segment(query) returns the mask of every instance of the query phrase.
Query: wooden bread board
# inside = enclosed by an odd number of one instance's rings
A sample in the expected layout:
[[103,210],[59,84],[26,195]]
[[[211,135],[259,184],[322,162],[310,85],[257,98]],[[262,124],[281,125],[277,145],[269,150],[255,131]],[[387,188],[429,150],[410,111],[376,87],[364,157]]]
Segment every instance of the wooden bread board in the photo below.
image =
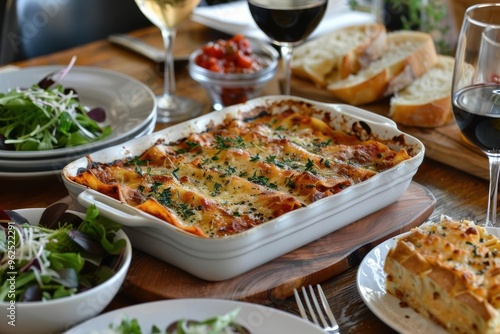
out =
[[359,264],[363,257],[376,245],[392,236],[399,234],[423,223],[433,212],[436,200],[426,188],[416,183],[412,182],[404,195],[395,203],[345,227],[272,261],[231,279],[218,282],[205,281],[143,252],[134,249],[132,262],[123,287],[123,292],[138,301],[145,302],[162,299],[183,298],[218,298],[262,303],[268,300],[283,299],[291,295],[294,288],[307,284],[313,284],[321,282]]
[[[468,173],[487,180],[489,179],[489,167],[487,157],[477,148],[471,144],[463,137],[457,125],[453,122],[441,127],[431,129],[412,127],[397,125],[400,130],[417,138],[423,143],[426,149],[425,156],[431,159],[453,167]],[[322,102],[331,103],[344,103],[334,98],[326,89],[320,89],[309,82],[292,76],[292,94],[298,96]],[[389,117],[390,98],[387,98],[370,104],[364,105],[358,107],[384,116]]]

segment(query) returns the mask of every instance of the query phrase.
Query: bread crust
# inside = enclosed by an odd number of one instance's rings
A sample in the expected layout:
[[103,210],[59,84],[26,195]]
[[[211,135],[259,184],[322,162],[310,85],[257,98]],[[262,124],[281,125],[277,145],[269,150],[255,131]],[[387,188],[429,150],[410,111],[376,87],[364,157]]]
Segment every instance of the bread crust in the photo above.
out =
[[383,54],[387,48],[387,33],[385,29],[381,29],[379,33],[375,33],[372,42],[367,45],[366,48],[362,48],[362,49],[358,51],[359,56],[358,61],[361,66],[360,68],[364,68],[368,67],[371,62],[376,60],[380,58]]
[[[376,101],[392,94],[396,91],[408,86],[411,82],[425,73],[439,61],[432,38],[429,34],[420,32],[410,31],[396,31],[388,34],[387,38],[388,48],[383,56],[376,61],[370,62],[369,66],[356,74],[336,82],[331,83],[326,87],[334,96],[345,102],[355,105],[360,105]],[[398,46],[404,43],[412,43],[412,47],[411,52],[402,54],[401,57],[394,57],[393,53],[398,50]]]
[[346,78],[350,75],[356,73],[363,68],[367,67],[369,63],[381,57],[383,53],[387,48],[387,34],[385,28],[379,24],[374,24],[365,29],[368,30],[367,37],[364,42],[359,45],[348,52],[344,56],[341,63],[339,71],[340,75],[340,79]]
[[327,89],[336,97],[352,105],[362,105],[383,98],[390,81],[390,70],[387,68],[380,71],[371,77],[369,81],[365,81],[355,85],[338,86],[334,88],[328,85]]
[[[348,77],[349,75],[357,72],[371,61],[380,57],[383,53],[387,46],[386,29],[384,25],[379,23],[369,23],[371,24],[354,25],[337,30],[313,40],[307,42],[296,49],[294,53],[294,58],[292,61],[292,72],[293,74],[311,81],[318,87],[325,87],[328,80],[337,80]],[[342,39],[347,39],[349,42],[342,42]]]
[[[454,58],[440,55],[437,64],[421,77],[421,80],[427,80],[429,84],[418,86],[422,89],[417,93],[422,95],[422,97],[416,96],[415,88],[404,90],[397,92],[395,97],[391,98],[389,116],[396,122],[403,125],[427,128],[433,128],[442,126],[447,124],[453,120],[451,97],[451,84]],[[438,82],[440,86],[437,90],[429,81]],[[417,81],[412,85],[418,85]]]
[[454,119],[453,118],[451,107],[451,96],[446,96],[423,104],[407,105],[402,104],[396,105],[391,105],[390,113],[391,117],[396,123],[408,126],[411,126],[427,128],[433,128],[442,126],[447,124]]

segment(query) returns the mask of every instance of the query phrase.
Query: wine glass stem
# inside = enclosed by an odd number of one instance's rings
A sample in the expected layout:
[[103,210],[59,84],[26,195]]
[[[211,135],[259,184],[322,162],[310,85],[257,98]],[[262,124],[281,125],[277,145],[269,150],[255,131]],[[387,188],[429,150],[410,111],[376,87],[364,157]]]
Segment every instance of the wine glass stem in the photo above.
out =
[[164,80],[164,93],[163,93],[165,97],[169,96],[174,95],[176,87],[175,86],[175,74],[174,69],[173,48],[176,32],[176,28],[171,28],[167,29],[161,29],[165,52]]
[[293,55],[293,50],[292,46],[288,45],[282,45],[280,49],[281,49],[282,62],[283,82],[281,86],[281,93],[284,95],[290,95],[291,77],[291,63]]
[[496,226],[497,199],[498,189],[498,183],[500,167],[500,156],[493,156],[491,155],[487,157],[489,158],[490,176],[489,194],[488,203],[488,207],[486,219],[486,226]]

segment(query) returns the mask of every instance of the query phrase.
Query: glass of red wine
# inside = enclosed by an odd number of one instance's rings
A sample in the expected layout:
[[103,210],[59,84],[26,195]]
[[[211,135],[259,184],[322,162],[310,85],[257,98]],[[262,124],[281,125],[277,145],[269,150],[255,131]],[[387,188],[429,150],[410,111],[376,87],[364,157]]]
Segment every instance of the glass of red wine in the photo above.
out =
[[320,22],[323,17],[327,7],[328,0],[247,0],[251,14],[258,27],[271,39],[272,43],[276,45],[280,48],[284,81],[282,87],[282,94],[290,96],[291,64],[294,47],[304,42],[309,35],[313,32]]
[[489,198],[485,226],[496,226],[497,202],[498,185],[500,166],[500,46],[500,3],[494,4],[480,4],[469,7],[465,14],[458,40],[452,86],[452,104],[455,120],[463,135],[487,155],[489,161],[490,175]]

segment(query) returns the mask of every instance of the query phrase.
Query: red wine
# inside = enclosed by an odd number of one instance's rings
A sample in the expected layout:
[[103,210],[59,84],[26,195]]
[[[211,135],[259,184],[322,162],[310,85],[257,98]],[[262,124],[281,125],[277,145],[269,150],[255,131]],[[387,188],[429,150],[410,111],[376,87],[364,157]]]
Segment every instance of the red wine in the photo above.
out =
[[270,37],[274,42],[296,43],[302,41],[315,29],[320,22],[325,12],[327,5],[327,0],[321,0],[301,1],[297,0],[283,1],[269,0],[249,0],[248,2],[250,11],[256,23],[262,31]]
[[454,96],[453,101],[453,110],[456,122],[462,132],[468,139],[485,152],[500,152],[500,85],[496,84],[480,84],[466,87],[457,92]]

